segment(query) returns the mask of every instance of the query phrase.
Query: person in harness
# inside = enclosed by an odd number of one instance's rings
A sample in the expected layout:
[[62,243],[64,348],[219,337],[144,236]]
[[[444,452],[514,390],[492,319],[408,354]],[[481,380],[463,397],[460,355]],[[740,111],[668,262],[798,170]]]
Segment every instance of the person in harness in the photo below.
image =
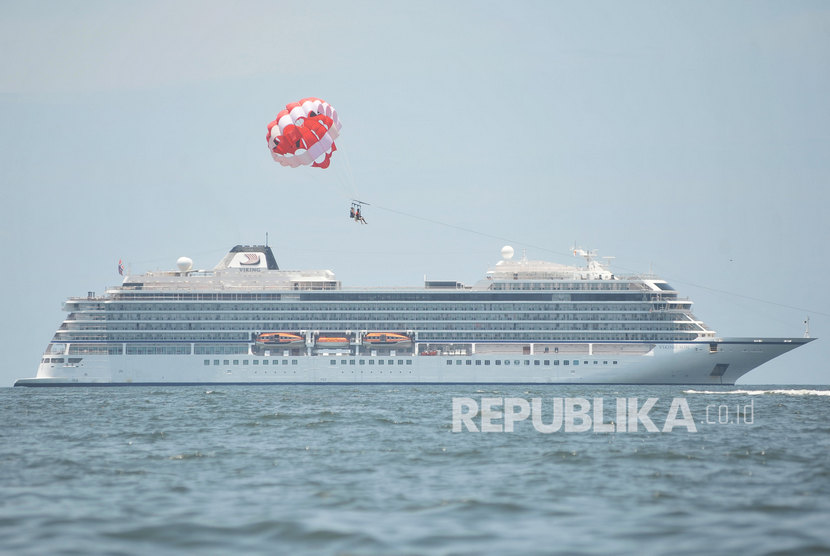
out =
[[350,208],[349,218],[357,222],[364,224],[368,224],[362,215],[361,210],[361,203],[355,201]]
[[367,224],[366,220],[363,217],[360,210],[360,207],[358,206],[355,212],[355,216],[354,218],[356,222],[359,222],[363,224]]

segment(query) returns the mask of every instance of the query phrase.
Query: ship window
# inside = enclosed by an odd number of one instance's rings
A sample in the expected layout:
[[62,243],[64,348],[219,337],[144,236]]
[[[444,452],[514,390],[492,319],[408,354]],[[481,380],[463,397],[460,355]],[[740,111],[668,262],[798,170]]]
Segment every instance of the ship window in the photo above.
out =
[[210,364],[210,360],[206,360],[208,359],[204,360],[204,365],[206,365],[206,366]]
[[388,365],[394,365],[394,360],[388,360]]
[[501,365],[501,360],[495,360],[495,365]]
[[351,359],[350,361],[349,359],[349,364],[351,365],[355,365],[355,360]]
[[213,365],[219,365],[219,360],[214,360],[213,363]]
[[490,365],[490,360],[485,360],[484,363],[486,365]]
[[560,361],[558,360],[554,360],[553,362],[554,366],[558,366],[560,363]]
[[223,365],[229,365],[229,360],[224,360],[223,363]]
[[384,361],[381,359],[379,360],[378,361],[378,365],[384,365]]
[[374,365],[375,364],[375,360],[374,359],[370,359],[368,364],[370,365]]
[[361,359],[360,361],[359,359],[359,364],[362,365],[366,364],[365,363],[365,360]]
[[456,360],[456,365],[460,365],[462,364],[462,360]]
[[245,359],[247,360],[243,360],[243,365],[247,365],[249,364],[249,360]]
[[513,361],[514,365],[520,365],[520,361],[519,360],[515,360]]
[[259,365],[259,360],[255,359],[254,361],[253,359],[253,365]]
[[239,360],[233,360],[233,364],[235,365],[239,365]]
[[398,365],[403,365],[403,360],[399,359],[397,362]]
[[344,365],[348,364],[347,363],[347,360],[341,360],[341,364]]
[[263,360],[262,363],[263,365],[267,365],[269,364],[269,360],[265,359],[267,360]]
[[452,361],[451,360],[447,360],[446,363],[448,365],[452,365]]
[[284,359],[282,361],[282,365],[288,365],[288,360]]
[[570,363],[570,361],[568,360],[564,360],[563,363],[565,365],[569,365]]
[[612,363],[612,364],[616,365],[618,363],[615,359]]
[[336,365],[336,360],[333,359],[330,361],[330,365]]
[[606,359],[604,362],[603,360],[603,365],[607,365],[608,363],[608,362]]
[[540,361],[538,360],[534,360],[534,365],[538,366],[540,365]]
[[578,360],[574,360],[573,363],[573,365],[579,365],[579,361]]
[[466,360],[466,365],[472,365],[472,360],[468,360],[470,359]]
[[407,360],[406,363],[407,365],[411,365],[412,364],[412,360]]
[[529,360],[525,360],[524,363],[526,365],[530,365],[530,361]]
[[475,363],[477,365],[481,365],[481,360],[476,360]]

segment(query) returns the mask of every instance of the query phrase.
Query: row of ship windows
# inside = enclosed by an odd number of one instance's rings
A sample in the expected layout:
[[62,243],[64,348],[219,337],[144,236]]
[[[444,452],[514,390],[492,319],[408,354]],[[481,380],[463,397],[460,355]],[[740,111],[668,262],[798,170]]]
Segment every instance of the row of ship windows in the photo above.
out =
[[[267,359],[262,359],[262,366],[268,366],[270,360],[270,364],[276,366],[281,364],[284,365],[289,365],[289,359],[275,359],[271,360]],[[244,359],[241,362],[244,367],[250,364],[252,360]],[[222,361],[222,365],[227,366],[231,365],[231,360],[226,359]],[[251,363],[255,366],[257,366],[261,363],[259,359],[254,359]],[[298,365],[298,360],[294,359],[290,359],[290,365]],[[213,359],[213,365],[218,366],[221,364],[219,359]],[[207,366],[211,364],[211,359],[204,359],[204,365]],[[240,359],[234,359],[232,364],[237,366],[240,364]]]
[[[634,284],[622,285],[622,287],[613,287],[617,284],[610,284],[611,287],[606,287],[605,284],[590,284],[595,287],[580,288],[560,287],[560,285],[554,282],[540,283],[516,282],[505,282],[503,283],[494,283],[491,289],[498,291],[544,291],[563,292],[558,295],[568,295],[568,292],[575,291],[588,291],[595,292],[601,295],[614,294],[611,292],[623,292],[627,294],[643,292],[647,294],[657,293],[649,288],[639,284]],[[675,290],[670,286],[666,288],[660,288],[664,292],[674,292]]]
[[87,311],[100,311],[155,310],[167,311],[180,310],[236,310],[246,311],[261,310],[269,311],[280,310],[329,310],[335,308],[349,310],[371,307],[382,309],[386,307],[410,310],[414,307],[425,310],[436,310],[443,308],[475,307],[479,309],[526,306],[530,304],[541,304],[545,305],[569,303],[583,304],[593,302],[635,304],[652,302],[681,300],[688,303],[688,299],[678,297],[676,293],[654,292],[644,292],[640,294],[625,294],[621,295],[607,294],[558,294],[511,299],[504,298],[485,300],[458,298],[442,300],[411,300],[374,298],[356,301],[352,300],[308,301],[299,302],[291,300],[268,303],[207,303],[203,302],[189,303],[153,303],[146,299],[128,303],[111,302],[103,303],[92,303],[67,301],[65,305],[72,310]]
[[[492,365],[517,366],[523,365],[548,366],[571,365],[576,366],[580,365],[580,360],[559,359],[531,360],[527,359],[521,360],[499,359],[450,359],[446,359],[446,365],[450,366],[455,365]],[[343,359],[331,358],[330,365],[382,365],[395,366],[412,365],[412,359],[407,358],[389,359]],[[260,359],[235,359],[231,360],[205,359],[204,363],[205,367],[210,365],[219,366],[221,360],[221,365],[226,366],[233,365],[237,366],[241,364],[245,366],[250,365],[256,366],[260,365]],[[298,359],[261,359],[261,365],[265,366],[269,365],[269,360],[271,365],[298,365]],[[618,360],[582,360],[583,365],[599,365],[618,364]]]
[[[461,364],[471,365],[475,362],[475,365],[491,365],[490,360],[470,359],[447,359],[446,364],[449,365],[463,365]],[[552,365],[556,366],[560,365],[560,359],[548,360],[541,360],[535,359],[532,364],[537,366],[540,365],[548,366]],[[531,366],[531,360],[526,359],[522,360],[512,360],[512,364],[518,366],[523,364],[526,366]],[[580,360],[569,360],[563,359],[561,364],[565,366],[573,365],[578,367]],[[502,360],[495,359],[493,364],[498,366],[502,364],[506,366],[511,365],[511,360],[506,359]],[[593,360],[593,365],[600,365],[600,360]],[[601,360],[603,365],[609,365],[609,360]],[[611,360],[611,364],[618,365],[618,360]],[[587,360],[583,360],[583,365],[588,365],[591,363]]]
[[564,283],[556,281],[532,282],[520,281],[511,281],[507,282],[496,282],[492,284],[491,289],[498,291],[553,291],[570,290],[615,291],[643,291],[644,287],[639,284],[611,282],[579,284],[588,287],[574,288],[571,283]]
[[690,321],[609,322],[595,321],[587,321],[560,323],[548,322],[528,323],[481,322],[463,323],[442,323],[440,327],[430,326],[430,322],[411,323],[396,321],[348,323],[340,321],[332,326],[320,326],[319,321],[313,328],[309,322],[284,322],[262,323],[258,326],[253,323],[229,324],[154,324],[139,323],[128,325],[104,326],[91,326],[69,323],[62,325],[59,330],[69,332],[75,335],[82,332],[98,332],[169,331],[185,331],[196,333],[203,331],[300,330],[314,329],[340,331],[345,330],[404,330],[427,331],[436,328],[447,330],[497,331],[521,329],[526,331],[583,330],[641,330],[646,329],[651,331],[668,330],[698,330],[697,322]]
[[[116,304],[93,308],[85,306],[71,309],[77,312],[93,314],[100,311],[107,314],[144,312],[157,313],[168,313],[174,311],[204,312],[208,311],[238,313],[275,312],[300,312],[319,311],[323,312],[346,311],[382,311],[426,312],[445,311],[462,312],[473,311],[477,312],[494,311],[566,311],[570,310],[585,311],[589,310],[602,311],[612,310],[631,311],[641,308],[645,310],[657,304],[668,305],[664,297],[654,297],[649,299],[621,302],[617,300],[605,300],[600,303],[595,300],[568,303],[531,301],[520,303],[509,302],[499,303],[477,303],[473,302],[421,304],[353,303],[347,304],[332,303],[282,304],[265,305],[261,304],[136,304],[130,305]],[[690,301],[672,302],[671,306],[686,308],[692,306]]]
[[89,325],[71,322],[62,324],[59,330],[74,333],[84,332],[151,331],[213,331],[312,330],[342,331],[347,330],[413,330],[417,331],[448,330],[502,331],[507,330],[640,330],[680,330],[697,329],[698,322],[689,320],[645,321],[612,321],[586,320],[562,322],[516,322],[474,321],[462,322],[456,321],[439,323],[396,321],[367,321],[355,322],[341,321],[328,323],[305,321],[290,321],[259,323],[207,323],[203,324],[183,323],[138,323],[127,325],[105,326]]
[[[573,281],[542,279],[531,281],[494,281],[491,285],[491,290],[513,290],[526,289],[518,286],[526,286],[532,290],[585,291],[649,291],[642,282],[625,280]],[[258,293],[175,293],[154,292],[146,291],[119,291],[116,295],[118,299],[145,299],[149,298],[163,300],[253,300],[257,301],[278,300],[297,293],[280,292]],[[368,297],[388,299],[395,299],[404,297],[415,300],[429,300],[445,293],[431,292],[362,292],[358,293],[341,290],[334,294],[328,293],[344,299],[364,299]],[[481,295],[487,291],[473,292],[463,291],[455,295]],[[309,298],[320,294],[310,293]]]
[[[371,314],[354,314],[350,315],[341,313],[280,315],[282,320],[309,319],[317,321],[335,321],[352,322],[356,320],[373,321],[399,320],[409,322],[481,321],[486,322],[513,321],[529,322],[548,321],[668,321],[684,319],[693,315],[683,311],[641,311],[635,312],[532,313],[506,313],[502,312],[482,313],[421,314],[417,313],[407,314],[395,313]],[[84,315],[70,315],[65,322],[71,325],[92,329],[116,329],[135,326],[135,324],[117,324],[125,321],[155,327],[161,322],[171,322],[183,326],[201,322],[216,323],[240,322],[240,326],[272,326],[274,315],[220,315],[214,314],[182,315],[176,314],[166,315],[155,313],[153,314],[108,316],[110,318],[95,318],[89,319]]]
[[[502,365],[507,366],[513,365],[518,366],[523,365],[528,366],[532,365],[556,366],[560,365],[560,359],[548,360],[550,359],[542,360],[536,359],[532,361],[528,359],[521,360],[497,359],[493,359],[492,364],[498,366]],[[491,365],[491,359],[454,359],[448,358],[445,364],[449,366],[456,365],[465,365],[469,366],[476,365]],[[332,359],[329,364],[333,366],[338,364],[345,365],[355,365],[355,359]],[[561,360],[562,366],[568,366],[572,364],[577,367],[580,363],[580,360]],[[407,365],[411,364],[411,359],[402,360],[398,358],[397,365],[403,365],[405,360]],[[377,365],[384,365],[384,360],[378,358]],[[389,359],[387,365],[394,365],[396,361]],[[367,364],[371,365],[375,364],[375,360],[369,359]],[[602,365],[609,365],[609,360],[603,360]],[[359,358],[358,364],[363,366],[364,360]],[[601,361],[593,360],[593,365],[599,365]],[[611,364],[617,365],[619,361],[611,360]],[[591,363],[587,360],[583,360],[583,364],[588,365]]]
[[[445,333],[423,332],[419,333],[416,342],[470,342],[481,343],[505,341],[540,342],[597,341],[665,341],[695,339],[703,330],[688,329],[684,330],[623,332],[615,330],[608,331],[598,330],[588,333],[581,331],[539,334],[520,332],[513,333],[505,332],[461,332]],[[132,335],[78,334],[62,334],[54,336],[53,341],[62,343],[96,341],[126,342],[135,341],[231,341],[248,342],[250,338],[249,334],[231,333],[201,334],[197,335],[163,334],[147,334],[137,333]]]
[[[341,359],[339,364],[346,365],[366,365],[364,364],[382,366],[386,363],[389,367],[397,364],[399,366],[412,365],[412,359],[378,359],[357,359]],[[241,364],[244,366],[250,365],[255,366],[260,366],[260,359],[255,359],[251,360],[247,359],[232,359],[234,360],[226,359],[222,360],[222,366],[228,366],[232,364],[237,366]],[[269,360],[271,366],[281,365],[298,365],[298,359],[261,359],[261,366],[269,366]],[[220,365],[220,359],[213,359],[212,363],[215,367]],[[204,366],[211,365],[211,359],[204,359]],[[330,365],[336,365],[338,360],[332,359]]]
[[[191,344],[126,344],[126,351],[126,355],[191,355]],[[84,344],[74,343],[69,345],[69,354],[76,355],[121,355],[125,353],[122,344]],[[194,354],[248,354],[248,344],[237,345],[195,345]],[[53,347],[51,343],[47,349],[50,353]]]

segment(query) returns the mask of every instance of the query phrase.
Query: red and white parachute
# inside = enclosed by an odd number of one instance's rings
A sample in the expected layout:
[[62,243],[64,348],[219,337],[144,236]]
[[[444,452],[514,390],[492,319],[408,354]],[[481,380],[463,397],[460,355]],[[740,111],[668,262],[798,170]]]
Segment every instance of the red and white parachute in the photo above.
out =
[[284,166],[297,167],[303,165],[309,165],[313,167],[325,168],[329,166],[332,153],[337,149],[334,140],[338,137],[341,126],[336,110],[326,102],[317,98],[306,98],[296,102],[288,104],[268,126],[267,140],[269,149],[274,160]]

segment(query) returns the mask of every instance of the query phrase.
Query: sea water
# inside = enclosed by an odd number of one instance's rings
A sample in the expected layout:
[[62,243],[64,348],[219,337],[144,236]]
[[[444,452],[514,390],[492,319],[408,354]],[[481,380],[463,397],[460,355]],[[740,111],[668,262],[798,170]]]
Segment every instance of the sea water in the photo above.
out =
[[[506,386],[367,385],[353,386],[216,386],[204,387],[30,388],[0,389],[0,552],[20,554],[69,553],[164,554],[174,552],[293,554],[513,554],[704,553],[830,553],[830,387]],[[531,417],[516,419],[505,433],[504,413],[540,397],[544,423],[552,423],[554,399],[571,400],[570,407],[604,404],[604,415],[596,416],[610,433],[591,425],[540,433]],[[454,398],[472,399],[480,410],[471,418],[479,433],[464,425],[454,433]],[[665,431],[673,400],[686,405],[691,419]],[[635,426],[620,430],[616,406],[620,398],[625,409],[633,398]],[[657,398],[647,416],[658,430],[652,433],[636,416],[650,398]],[[584,426],[587,410],[575,418]]]

